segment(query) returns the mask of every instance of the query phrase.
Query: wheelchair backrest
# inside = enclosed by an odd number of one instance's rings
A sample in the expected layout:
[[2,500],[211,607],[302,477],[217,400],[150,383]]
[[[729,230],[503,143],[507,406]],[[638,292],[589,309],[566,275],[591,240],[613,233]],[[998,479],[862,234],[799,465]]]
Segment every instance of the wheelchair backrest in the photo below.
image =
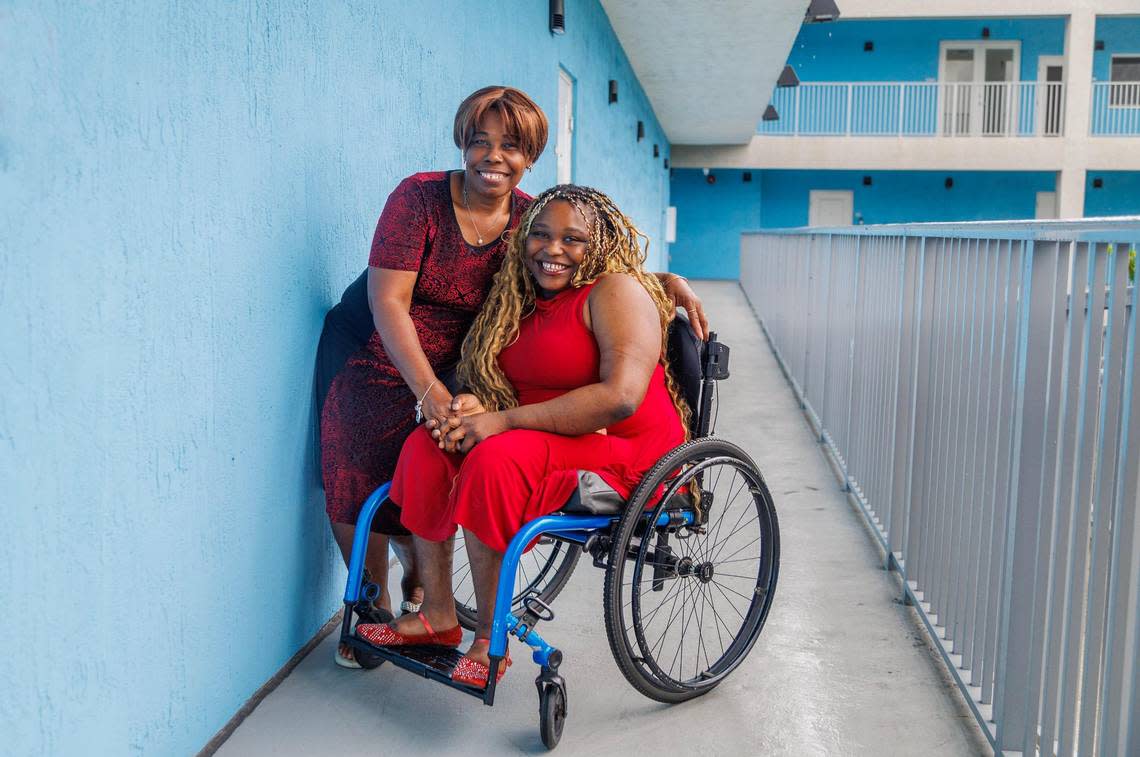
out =
[[674,380],[678,383],[683,398],[691,411],[689,430],[692,438],[708,435],[712,430],[709,416],[712,403],[711,393],[714,381],[728,378],[728,346],[716,341],[716,334],[711,332],[707,341],[702,342],[692,333],[687,316],[681,309],[669,326],[667,336],[667,357]]

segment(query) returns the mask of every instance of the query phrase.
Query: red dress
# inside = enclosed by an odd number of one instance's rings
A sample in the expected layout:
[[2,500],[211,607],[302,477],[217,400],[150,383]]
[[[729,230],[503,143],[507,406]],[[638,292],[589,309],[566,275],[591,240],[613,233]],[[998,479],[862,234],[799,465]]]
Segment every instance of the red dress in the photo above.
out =
[[[419,272],[409,311],[422,348],[438,376],[458,363],[460,345],[490,289],[492,278],[501,266],[507,245],[500,238],[479,248],[465,243],[453,211],[448,172],[414,174],[401,183],[388,199],[376,229],[369,259],[369,266]],[[321,465],[326,494],[326,508],[332,522],[354,523],[368,494],[392,477],[401,445],[414,429],[414,405],[416,400],[386,353],[378,334],[374,330],[367,345],[352,356],[332,383],[321,417]],[[514,229],[532,198],[515,189],[508,229]],[[398,514],[381,510],[374,525],[384,532],[399,531]]]
[[[595,472],[624,497],[628,497],[641,478],[660,457],[684,440],[683,426],[665,386],[663,366],[657,364],[643,402],[632,416],[608,427],[605,435],[594,433],[573,437],[533,430],[513,430],[487,438],[464,456],[442,452],[422,427],[408,437],[400,456],[390,496],[403,507],[401,523],[415,534],[432,541],[443,541],[462,524],[492,549],[503,553],[512,537],[527,522],[562,508],[577,485],[579,469]],[[586,327],[582,314],[591,285],[558,293],[553,299],[537,301],[535,313],[521,320],[519,338],[499,355],[499,362],[523,405],[546,401],[578,387],[599,382],[599,353],[594,336]]]

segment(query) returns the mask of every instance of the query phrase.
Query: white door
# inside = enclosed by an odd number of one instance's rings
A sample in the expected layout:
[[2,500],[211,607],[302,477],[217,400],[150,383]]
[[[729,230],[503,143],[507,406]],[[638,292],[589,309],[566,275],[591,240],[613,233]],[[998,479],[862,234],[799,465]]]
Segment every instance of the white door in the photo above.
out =
[[1017,132],[1017,105],[1018,85],[1015,81],[1019,63],[1019,42],[943,42],[941,46],[940,69],[939,76],[943,133],[950,136],[1009,135]]
[[1058,218],[1056,192],[1036,192],[1035,219],[1054,219]]
[[558,97],[558,118],[555,149],[557,164],[557,184],[563,184],[571,183],[573,179],[572,173],[573,163],[573,108],[574,82],[567,72],[560,69],[559,74]]
[[1064,107],[1063,93],[1064,89],[1064,56],[1039,56],[1039,62],[1036,90],[1036,124],[1035,135],[1055,137],[1062,134]]
[[808,225],[815,227],[829,227],[850,226],[853,222],[853,192],[849,190],[811,190],[809,194],[809,216]]

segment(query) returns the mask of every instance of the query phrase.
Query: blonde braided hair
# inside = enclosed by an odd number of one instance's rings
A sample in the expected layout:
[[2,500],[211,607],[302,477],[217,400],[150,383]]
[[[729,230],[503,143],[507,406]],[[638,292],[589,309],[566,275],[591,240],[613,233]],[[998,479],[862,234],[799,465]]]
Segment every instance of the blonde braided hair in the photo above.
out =
[[497,362],[499,354],[518,337],[521,319],[533,311],[536,294],[534,281],[525,266],[525,243],[535,219],[550,202],[562,199],[576,208],[589,225],[589,239],[583,259],[569,284],[575,288],[585,286],[610,273],[625,273],[637,279],[649,294],[658,310],[661,327],[661,363],[665,367],[666,387],[688,436],[689,409],[667,364],[666,352],[667,326],[675,315],[675,306],[655,276],[644,269],[649,240],[608,196],[592,188],[569,184],[556,186],[541,193],[524,214],[517,229],[510,233],[504,263],[494,279],[489,295],[463,343],[458,371],[459,378],[490,412],[518,406],[517,395]]

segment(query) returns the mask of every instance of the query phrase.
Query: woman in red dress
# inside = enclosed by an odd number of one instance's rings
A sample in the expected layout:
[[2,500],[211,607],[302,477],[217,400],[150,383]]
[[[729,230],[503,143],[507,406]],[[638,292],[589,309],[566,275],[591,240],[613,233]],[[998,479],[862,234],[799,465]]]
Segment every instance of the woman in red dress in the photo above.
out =
[[475,396],[464,399],[473,412],[448,419],[442,433],[419,429],[405,441],[390,494],[402,507],[402,523],[415,535],[414,548],[426,596],[421,612],[386,624],[362,624],[356,633],[375,644],[459,644],[461,634],[451,594],[450,540],[458,525],[463,527],[475,586],[479,620],[476,639],[453,675],[454,680],[483,686],[487,675],[489,637],[501,557],[513,535],[528,521],[561,508],[577,485],[579,469],[593,471],[626,498],[656,460],[685,439],[684,406],[664,364],[665,331],[675,306],[656,278],[644,271],[643,236],[604,194],[587,188],[565,185],[541,193],[524,216],[486,303],[463,344],[459,376]]
[[[347,565],[351,553],[356,521],[366,497],[393,476],[400,447],[422,419],[432,428],[467,411],[442,380],[458,363],[461,343],[483,303],[505,255],[504,232],[515,228],[532,198],[516,188],[526,172],[543,152],[549,131],[546,116],[526,94],[512,87],[492,86],[475,91],[460,104],[454,120],[453,138],[465,158],[463,171],[420,173],[405,179],[389,197],[375,231],[367,274],[367,302],[341,311],[371,313],[372,322],[341,330],[372,335],[340,366],[325,369],[329,374],[339,369],[320,410],[321,467],[331,528]],[[387,587],[388,535],[392,536],[407,577],[415,575],[409,535],[400,525],[399,509],[385,502],[375,518],[366,567],[381,590],[372,618],[390,617],[391,601]],[[678,305],[691,310],[694,324],[704,324],[700,301],[682,278],[663,273],[665,286]],[[348,647],[339,647],[336,663],[358,668]]]

